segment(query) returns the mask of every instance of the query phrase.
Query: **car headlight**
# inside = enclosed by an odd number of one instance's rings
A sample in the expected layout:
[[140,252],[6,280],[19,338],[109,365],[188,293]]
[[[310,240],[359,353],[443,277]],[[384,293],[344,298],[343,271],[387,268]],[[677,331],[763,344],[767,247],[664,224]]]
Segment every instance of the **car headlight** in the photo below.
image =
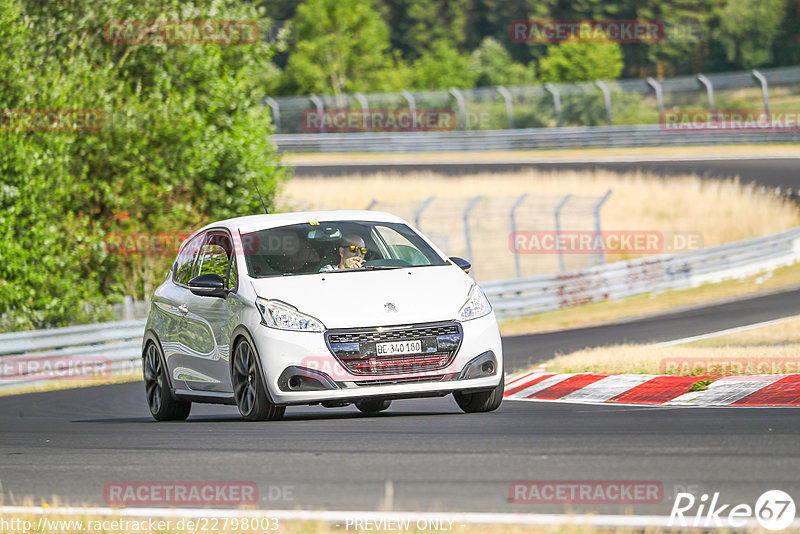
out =
[[483,317],[491,312],[491,307],[482,289],[477,284],[472,286],[467,300],[461,308],[459,312],[459,319],[462,321],[466,321]]
[[326,329],[322,322],[315,318],[300,312],[295,308],[285,303],[280,301],[264,299],[259,297],[256,301],[256,305],[264,321],[268,326],[283,330],[313,332],[321,332]]

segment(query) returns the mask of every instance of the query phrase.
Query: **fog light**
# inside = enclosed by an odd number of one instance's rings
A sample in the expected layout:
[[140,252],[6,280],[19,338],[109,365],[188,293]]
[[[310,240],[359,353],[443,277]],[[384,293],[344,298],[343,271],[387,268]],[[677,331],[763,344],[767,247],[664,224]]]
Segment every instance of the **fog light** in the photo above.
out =
[[479,378],[495,375],[497,368],[497,361],[493,351],[487,351],[476,357],[466,364],[459,376],[459,380]]

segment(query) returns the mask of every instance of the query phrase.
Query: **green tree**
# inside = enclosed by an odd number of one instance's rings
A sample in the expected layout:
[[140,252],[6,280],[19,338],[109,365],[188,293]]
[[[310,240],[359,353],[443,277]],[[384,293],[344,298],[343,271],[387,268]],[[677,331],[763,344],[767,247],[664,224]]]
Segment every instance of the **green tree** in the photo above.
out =
[[453,87],[460,88],[469,88],[474,86],[475,74],[470,68],[470,56],[461,53],[444,41],[440,41],[432,46],[432,50],[419,58],[411,65],[412,85],[414,89],[441,89]]
[[549,46],[547,50],[547,56],[540,61],[540,77],[542,81],[554,83],[577,82],[599,80],[612,80],[618,78],[622,71],[624,66],[622,51],[618,43],[610,42],[581,42],[574,40],[568,40],[557,45]]
[[786,0],[763,0],[756,2],[745,0],[728,0],[718,14],[719,25],[715,32],[715,36],[726,52],[727,60],[731,62],[735,68],[753,68],[770,64],[772,60],[772,45],[780,30],[780,25],[786,14]]
[[469,67],[476,77],[475,85],[480,86],[517,85],[530,85],[536,82],[535,68],[533,64],[527,66],[514,62],[509,53],[502,44],[491,37],[487,37],[471,55]]
[[3,177],[0,187],[0,310],[6,328],[38,327],[68,323],[87,318],[83,304],[101,304],[125,294],[147,299],[172,260],[173,249],[160,254],[149,241],[145,255],[124,255],[110,245],[112,236],[137,232],[149,236],[160,234],[177,237],[211,220],[260,212],[260,201],[251,191],[251,180],[257,180],[270,206],[283,172],[270,140],[270,113],[261,104],[263,89],[253,81],[268,61],[272,51],[267,43],[167,45],[110,43],[104,38],[103,25],[112,20],[243,20],[270,23],[255,8],[230,0],[209,0],[191,4],[174,0],[131,4],[115,0],[96,5],[77,0],[43,3],[32,0],[2,0],[0,31],[8,46],[0,56],[0,97],[8,109],[95,109],[101,118],[99,130],[60,132],[0,128],[0,171]]
[[400,51],[404,58],[411,60],[417,59],[432,50],[432,43],[446,43],[451,47],[462,49],[466,40],[465,35],[466,16],[470,8],[471,0],[383,0],[385,17],[390,24],[390,37],[393,48]]
[[397,67],[396,59],[390,51],[388,27],[370,0],[309,0],[298,7],[294,21],[293,43],[285,72],[291,89],[299,93],[333,93],[338,95],[347,92],[395,89],[390,84],[393,79],[387,72]]

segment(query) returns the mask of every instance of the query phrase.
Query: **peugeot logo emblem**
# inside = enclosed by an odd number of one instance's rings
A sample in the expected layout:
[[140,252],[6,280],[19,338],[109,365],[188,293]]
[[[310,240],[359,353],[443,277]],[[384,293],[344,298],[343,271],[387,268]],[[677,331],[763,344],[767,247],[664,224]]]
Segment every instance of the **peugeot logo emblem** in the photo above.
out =
[[388,302],[384,304],[384,308],[385,307],[387,313],[390,312],[397,312],[397,310],[395,304],[391,302]]

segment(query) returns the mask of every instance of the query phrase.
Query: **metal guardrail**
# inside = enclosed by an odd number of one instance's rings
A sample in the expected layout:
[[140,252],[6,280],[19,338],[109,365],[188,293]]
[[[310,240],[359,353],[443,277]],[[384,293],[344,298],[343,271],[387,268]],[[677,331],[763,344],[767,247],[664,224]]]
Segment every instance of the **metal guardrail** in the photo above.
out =
[[145,320],[133,320],[92,324],[42,330],[26,331],[0,334],[0,390],[51,383],[56,380],[102,379],[112,375],[141,369],[141,346]]
[[[538,313],[586,303],[617,299],[638,294],[693,287],[706,283],[752,276],[800,261],[800,226],[777,234],[690,251],[608,264],[558,274],[482,282],[482,286],[499,318],[508,318]],[[55,379],[88,378],[80,373],[68,375],[70,363],[99,362],[102,376],[141,370],[141,344],[145,320],[134,320],[0,334],[0,390],[51,382]]]
[[613,263],[564,273],[505,280],[489,281],[480,283],[499,318],[511,318],[554,310],[586,303],[610,300],[646,293],[694,287],[707,283],[752,276],[800,261],[800,226],[777,234],[690,251]]
[[514,150],[634,147],[730,144],[800,143],[800,132],[763,132],[667,131],[659,125],[640,125],[636,126],[612,126],[539,128],[506,130],[429,132],[284,134],[271,136],[280,152],[298,153],[307,152],[332,153],[401,153],[454,151]]

